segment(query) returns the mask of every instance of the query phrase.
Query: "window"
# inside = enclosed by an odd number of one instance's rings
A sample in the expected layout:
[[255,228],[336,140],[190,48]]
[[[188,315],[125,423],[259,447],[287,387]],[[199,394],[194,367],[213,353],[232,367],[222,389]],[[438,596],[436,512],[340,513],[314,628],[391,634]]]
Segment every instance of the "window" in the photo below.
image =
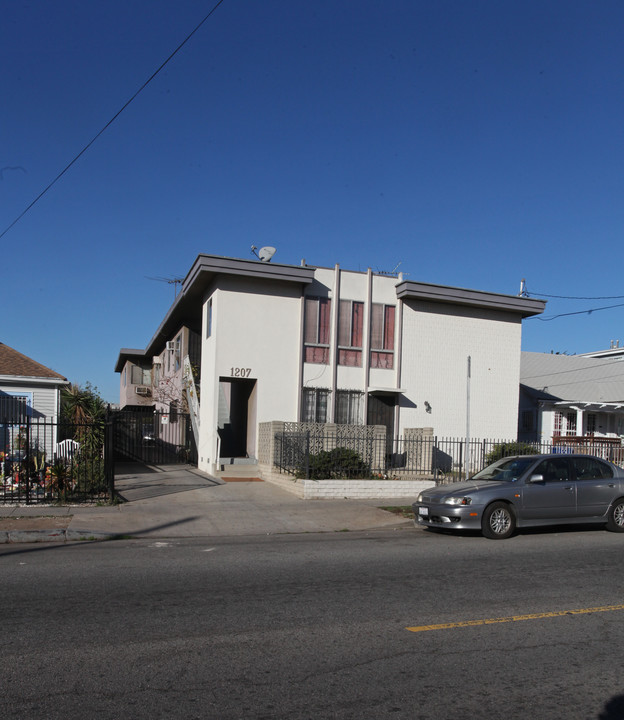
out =
[[586,458],[573,458],[573,463],[576,473],[577,480],[602,479],[613,477],[613,471],[607,464],[593,458],[588,457]]
[[336,393],[336,413],[335,422],[339,424],[359,425],[363,424],[363,393],[359,391],[352,391],[338,390]]
[[530,432],[534,430],[534,414],[532,410],[526,410],[522,411],[521,418],[521,427],[522,431],[526,432]]
[[596,413],[589,413],[587,416],[587,434],[593,434],[596,432],[597,418]]
[[207,306],[206,329],[206,338],[211,337],[212,333],[212,298],[209,299]]
[[142,367],[134,364],[131,368],[131,384],[136,385],[151,385],[151,368]]
[[371,353],[370,360],[371,368],[393,369],[395,322],[395,307],[392,306],[375,303],[372,305],[371,322]]
[[554,417],[553,437],[558,437],[563,435],[568,436],[575,436],[577,433],[577,415],[575,411],[571,411],[563,413],[556,411]]
[[553,427],[553,437],[557,437],[561,436],[562,432],[563,422],[563,415],[559,412],[557,410],[554,414]]
[[181,336],[178,336],[175,340],[175,349],[174,353],[175,363],[175,372],[179,371],[181,367]]
[[321,388],[304,388],[302,398],[303,398],[301,418],[303,422],[313,422],[324,423],[329,422],[329,410],[330,390]]
[[362,346],[364,303],[350,300],[340,300],[339,309],[338,350],[338,365],[357,367],[362,367]]
[[313,297],[305,297],[304,339],[304,361],[310,363],[329,364],[330,311],[331,307],[331,300],[327,298]]
[[176,423],[178,420],[178,401],[174,400],[170,402],[169,409],[169,423]]
[[569,471],[567,459],[561,458],[551,459],[545,460],[538,465],[533,472],[533,474],[538,474],[543,476],[546,482],[558,482],[567,481],[569,478]]
[[29,396],[23,395],[3,395],[0,395],[0,422],[4,421],[14,423],[25,421],[29,413]]

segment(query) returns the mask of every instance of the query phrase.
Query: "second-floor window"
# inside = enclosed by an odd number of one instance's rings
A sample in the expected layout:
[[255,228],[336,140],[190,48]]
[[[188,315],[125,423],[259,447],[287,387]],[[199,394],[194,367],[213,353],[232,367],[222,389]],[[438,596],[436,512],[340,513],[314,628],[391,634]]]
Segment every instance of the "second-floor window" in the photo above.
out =
[[393,306],[375,303],[372,305],[371,320],[371,345],[370,362],[371,368],[393,369],[394,351],[395,317],[395,307]]
[[310,363],[329,364],[330,315],[331,303],[330,298],[314,297],[305,297],[304,331],[304,361]]
[[345,300],[340,300],[339,311],[338,346],[338,364],[346,366],[357,367],[362,367],[362,346],[364,303],[355,301]]
[[151,368],[145,367],[141,367],[137,365],[133,365],[131,369],[131,385],[151,385]]

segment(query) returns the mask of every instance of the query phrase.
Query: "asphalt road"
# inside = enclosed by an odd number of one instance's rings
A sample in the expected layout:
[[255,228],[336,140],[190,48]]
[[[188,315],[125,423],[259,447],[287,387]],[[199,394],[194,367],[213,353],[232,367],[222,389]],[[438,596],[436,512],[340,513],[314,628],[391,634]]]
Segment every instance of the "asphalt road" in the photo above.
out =
[[624,536],[595,530],[524,533],[507,541],[489,541],[472,534],[458,537],[410,529],[364,533],[307,534],[218,540],[134,541],[56,545],[9,545],[0,547],[1,718],[7,719],[162,718],[391,718],[620,719],[624,717],[622,556]]

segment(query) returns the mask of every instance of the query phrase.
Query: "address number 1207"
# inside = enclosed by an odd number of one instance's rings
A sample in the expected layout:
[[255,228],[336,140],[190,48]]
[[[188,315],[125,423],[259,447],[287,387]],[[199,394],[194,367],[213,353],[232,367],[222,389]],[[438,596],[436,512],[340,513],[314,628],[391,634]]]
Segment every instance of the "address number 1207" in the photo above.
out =
[[231,367],[231,376],[236,377],[246,378],[250,376],[251,372],[251,368],[245,368]]

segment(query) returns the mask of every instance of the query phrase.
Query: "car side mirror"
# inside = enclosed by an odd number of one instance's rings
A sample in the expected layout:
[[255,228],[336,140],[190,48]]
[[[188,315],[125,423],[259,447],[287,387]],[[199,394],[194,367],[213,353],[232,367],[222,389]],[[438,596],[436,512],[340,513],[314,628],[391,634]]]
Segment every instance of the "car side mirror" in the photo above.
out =
[[540,482],[544,482],[544,476],[541,474],[534,474],[529,478],[529,482],[533,483]]

